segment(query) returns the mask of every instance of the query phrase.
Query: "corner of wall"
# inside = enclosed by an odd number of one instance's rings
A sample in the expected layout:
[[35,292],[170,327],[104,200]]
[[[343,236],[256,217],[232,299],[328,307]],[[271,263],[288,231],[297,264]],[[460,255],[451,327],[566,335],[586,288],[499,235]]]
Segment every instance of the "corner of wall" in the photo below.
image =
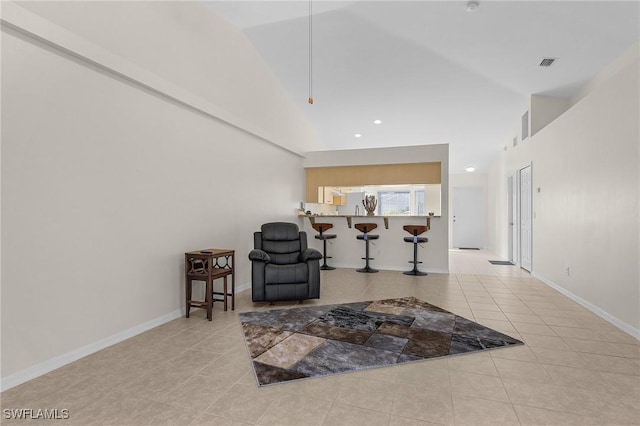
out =
[[530,98],[530,136],[532,137],[542,129],[552,122],[570,108],[571,104],[570,99],[557,98],[539,95],[532,95]]

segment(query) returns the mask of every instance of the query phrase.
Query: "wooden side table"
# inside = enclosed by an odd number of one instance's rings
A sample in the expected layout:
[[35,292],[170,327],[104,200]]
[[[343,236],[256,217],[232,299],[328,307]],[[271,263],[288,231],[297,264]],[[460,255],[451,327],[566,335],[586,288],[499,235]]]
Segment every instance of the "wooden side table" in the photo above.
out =
[[[186,317],[189,318],[190,310],[191,307],[198,307],[206,309],[208,321],[212,321],[212,307],[214,300],[219,300],[224,302],[224,310],[227,311],[227,298],[231,296],[231,309],[235,310],[235,293],[234,250],[222,249],[205,249],[185,253],[185,282],[186,304]],[[202,281],[206,282],[205,301],[192,300],[192,281]],[[220,278],[223,278],[223,292],[213,292],[213,281]],[[227,286],[227,277],[231,275],[231,292],[229,293]],[[222,296],[222,299],[214,299],[214,295]]]

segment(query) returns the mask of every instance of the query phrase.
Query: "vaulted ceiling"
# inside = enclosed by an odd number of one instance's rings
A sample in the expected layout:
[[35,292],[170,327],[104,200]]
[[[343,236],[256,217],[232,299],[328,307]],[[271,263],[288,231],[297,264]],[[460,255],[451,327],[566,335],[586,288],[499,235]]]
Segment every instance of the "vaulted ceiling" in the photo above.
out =
[[[531,94],[569,98],[583,85],[640,39],[640,10],[638,1],[479,1],[476,12],[467,12],[467,1],[353,1],[347,2],[312,0],[312,90],[315,104],[309,105],[309,0],[287,1],[206,1],[212,11],[224,17],[245,33],[316,129],[327,150],[450,143],[450,173],[462,173],[465,165],[474,164],[483,172],[509,139],[516,135],[516,127]],[[550,68],[539,66],[542,58],[558,58]]]

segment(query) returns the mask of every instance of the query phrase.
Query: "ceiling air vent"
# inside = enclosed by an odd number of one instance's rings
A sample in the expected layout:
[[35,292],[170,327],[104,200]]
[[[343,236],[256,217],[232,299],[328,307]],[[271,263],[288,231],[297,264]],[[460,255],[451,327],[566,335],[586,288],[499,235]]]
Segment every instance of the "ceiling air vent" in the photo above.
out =
[[542,58],[544,59],[540,62],[539,66],[544,67],[549,67],[555,62],[556,58]]

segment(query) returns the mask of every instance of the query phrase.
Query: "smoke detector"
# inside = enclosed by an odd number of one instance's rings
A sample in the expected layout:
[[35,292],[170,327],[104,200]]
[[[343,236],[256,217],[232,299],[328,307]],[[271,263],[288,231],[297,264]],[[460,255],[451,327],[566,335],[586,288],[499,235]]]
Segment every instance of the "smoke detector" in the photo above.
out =
[[479,6],[479,3],[476,1],[470,1],[467,3],[466,10],[467,12],[472,13],[478,10]]

